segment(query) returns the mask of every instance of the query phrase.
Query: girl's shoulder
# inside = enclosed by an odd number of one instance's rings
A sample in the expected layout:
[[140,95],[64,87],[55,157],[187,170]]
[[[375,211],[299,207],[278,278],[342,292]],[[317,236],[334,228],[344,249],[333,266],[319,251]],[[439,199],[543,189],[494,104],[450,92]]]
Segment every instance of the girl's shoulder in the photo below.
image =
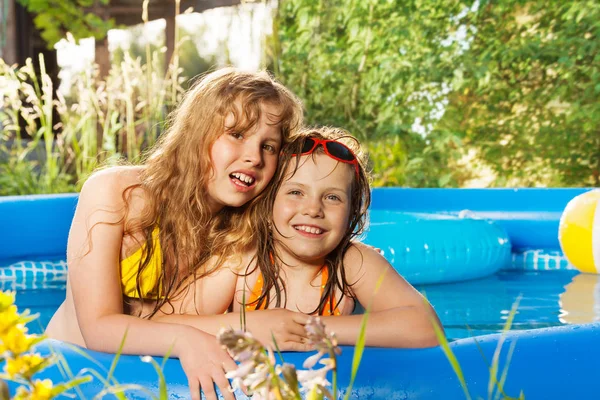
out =
[[343,263],[346,276],[350,281],[360,280],[361,276],[366,272],[371,271],[380,271],[389,268],[390,264],[378,249],[360,242],[352,242],[344,256]]
[[384,256],[382,255],[381,250],[369,245],[357,241],[355,242],[351,242],[350,246],[346,252],[344,256],[344,264],[348,263],[353,264],[364,261],[366,259],[370,261],[387,262]]
[[82,187],[79,197],[78,208],[102,209],[115,211],[123,209],[126,199],[128,204],[127,208],[131,211],[142,208],[145,203],[146,197],[145,192],[138,186],[141,182],[141,177],[142,167],[132,166],[117,166],[100,170],[92,174],[85,182]]
[[82,188],[82,193],[84,190],[93,191],[105,189],[119,189],[124,190],[128,187],[142,183],[141,182],[141,174],[143,170],[143,167],[137,166],[114,166],[94,172],[85,182]]

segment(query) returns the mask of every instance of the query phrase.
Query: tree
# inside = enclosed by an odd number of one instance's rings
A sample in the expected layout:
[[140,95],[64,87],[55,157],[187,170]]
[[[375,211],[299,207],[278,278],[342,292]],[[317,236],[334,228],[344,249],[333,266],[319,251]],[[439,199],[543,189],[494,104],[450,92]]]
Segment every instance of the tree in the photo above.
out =
[[[414,0],[408,1],[346,0],[334,2],[323,0],[282,0],[275,21],[275,35],[270,41],[270,52],[273,58],[271,68],[285,83],[303,99],[309,123],[342,126],[369,144],[375,167],[376,183],[382,185],[428,186],[458,186],[465,177],[464,171],[456,166],[461,155],[459,138],[450,130],[438,131],[434,126],[439,117],[439,109],[453,75],[455,60],[460,54],[461,44],[455,41],[443,41],[459,29],[464,7],[458,0]],[[426,131],[418,133],[412,128],[417,120]],[[442,148],[445,143],[453,146],[450,150]]]
[[455,74],[457,78],[444,118],[439,125],[454,131],[461,131],[470,145],[478,148],[481,158],[492,166],[500,177],[495,185],[500,186],[516,182],[526,185],[565,185],[574,186],[591,185],[600,186],[600,70],[600,4],[596,1],[578,0],[565,2],[550,0],[525,1],[521,0],[507,0],[501,2],[483,1],[475,12],[470,13],[464,22],[472,33],[470,47],[463,55]]
[[75,39],[90,37],[101,39],[105,37],[108,30],[115,27],[114,21],[111,19],[106,20],[90,11],[95,5],[107,5],[110,0],[18,0],[27,10],[34,15],[34,24],[41,31],[41,36],[45,41],[49,48],[53,48],[54,44],[66,36],[67,31],[71,33]]

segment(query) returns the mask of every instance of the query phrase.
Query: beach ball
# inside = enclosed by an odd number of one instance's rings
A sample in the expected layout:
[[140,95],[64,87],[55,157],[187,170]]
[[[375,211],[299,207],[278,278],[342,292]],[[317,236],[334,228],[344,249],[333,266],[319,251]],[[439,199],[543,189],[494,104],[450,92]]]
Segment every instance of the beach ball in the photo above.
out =
[[568,203],[561,217],[559,225],[559,241],[564,254],[571,264],[581,272],[592,273],[600,273],[600,189],[595,189],[577,196]]

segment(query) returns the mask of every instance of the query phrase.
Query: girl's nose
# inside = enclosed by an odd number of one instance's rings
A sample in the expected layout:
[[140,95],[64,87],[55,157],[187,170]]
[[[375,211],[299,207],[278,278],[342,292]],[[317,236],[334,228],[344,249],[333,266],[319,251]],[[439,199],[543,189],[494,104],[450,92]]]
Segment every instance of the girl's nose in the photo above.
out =
[[244,154],[243,156],[244,162],[250,163],[253,166],[259,167],[262,166],[263,160],[261,146],[254,143],[247,143],[244,149]]
[[323,208],[320,200],[316,199],[307,199],[305,205],[304,204],[303,214],[309,216],[313,218],[321,218],[324,216],[323,212]]

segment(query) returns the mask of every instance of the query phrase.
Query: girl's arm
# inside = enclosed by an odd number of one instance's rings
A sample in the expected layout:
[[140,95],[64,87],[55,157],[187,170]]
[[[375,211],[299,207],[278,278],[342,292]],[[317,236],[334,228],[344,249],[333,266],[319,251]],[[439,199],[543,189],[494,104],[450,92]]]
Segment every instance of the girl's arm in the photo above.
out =
[[[366,346],[415,348],[432,347],[439,344],[432,324],[436,324],[442,329],[436,313],[424,297],[395,271],[383,256],[371,247],[356,242],[348,251],[344,259],[344,264],[348,282],[355,283],[351,288],[360,303],[366,308],[370,307],[366,331]],[[364,315],[321,316],[329,331],[335,332],[340,344],[351,345],[356,344]],[[376,291],[379,281],[381,286]]]
[[[218,385],[226,399],[234,399],[233,395],[228,391],[229,385],[224,375],[223,366],[229,369],[235,368],[235,363],[220,347],[213,336],[189,326],[154,322],[123,314],[119,261],[123,235],[123,218],[125,211],[122,197],[123,189],[137,180],[138,170],[130,168],[113,168],[99,173],[89,178],[82,189],[69,236],[67,252],[70,288],[73,298],[78,324],[87,347],[93,350],[113,353],[119,350],[121,341],[126,333],[127,337],[121,353],[163,356],[170,353],[179,358],[188,378],[192,399],[200,399],[200,385],[209,399],[216,399],[212,381]],[[141,199],[134,194],[131,201],[132,206]]]
[[[188,325],[202,330],[211,334],[216,334],[221,328],[231,328],[238,329],[242,328],[244,317],[246,329],[252,333],[254,337],[266,345],[271,344],[274,340],[281,351],[308,351],[312,349],[306,340],[307,336],[304,326],[309,318],[304,314],[280,308],[276,309],[248,311],[242,315],[241,299],[234,299],[236,291],[245,290],[245,277],[240,275],[246,272],[240,265],[245,266],[251,261],[253,252],[242,257],[232,257],[216,271],[207,276],[192,282],[182,291],[184,295],[175,297],[170,304],[165,304],[151,319],[162,322]],[[203,267],[210,271],[214,270],[218,257],[214,257]],[[233,302],[233,312],[224,313]]]
[[[308,319],[307,315],[281,308],[251,311],[245,314],[246,328],[258,340],[265,345],[275,346],[282,351],[310,351],[314,349],[306,340],[307,336],[304,326]],[[202,315],[180,314],[158,315],[153,317],[154,320],[167,323],[181,324],[197,328],[215,335],[222,327],[240,329],[241,325],[241,316],[238,311],[225,314],[219,315]]]

